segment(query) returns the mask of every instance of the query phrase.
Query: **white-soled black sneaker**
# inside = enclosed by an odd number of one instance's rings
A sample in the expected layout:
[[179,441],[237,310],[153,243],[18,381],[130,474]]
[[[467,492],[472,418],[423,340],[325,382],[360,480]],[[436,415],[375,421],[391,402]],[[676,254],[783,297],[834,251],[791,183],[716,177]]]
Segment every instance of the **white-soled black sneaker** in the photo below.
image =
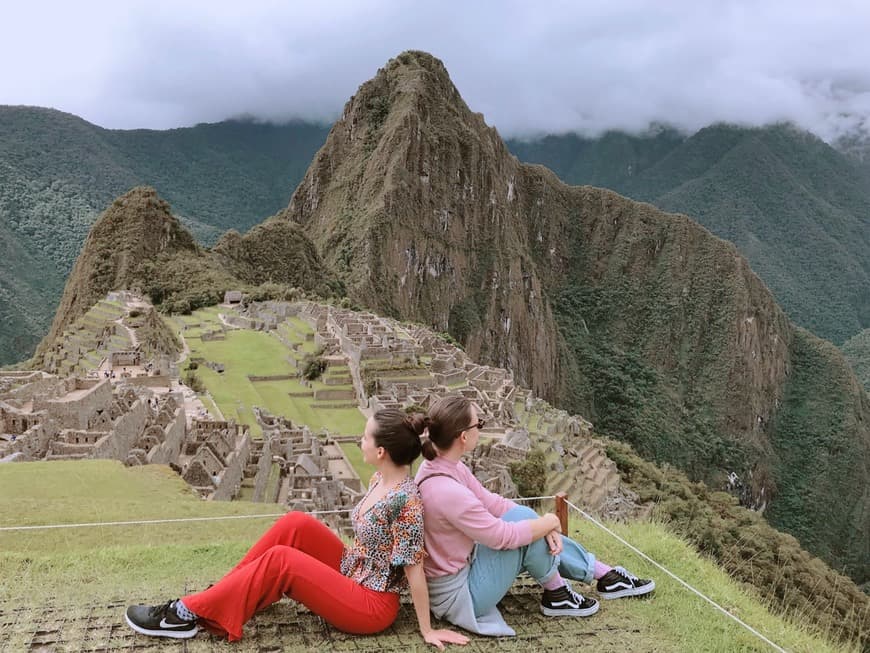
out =
[[641,579],[619,566],[613,568],[597,581],[597,590],[600,597],[605,600],[644,595],[648,594],[655,589],[655,582],[650,579]]
[[126,622],[134,630],[142,634],[159,637],[165,637],[185,639],[194,637],[199,630],[195,621],[186,621],[179,617],[174,607],[174,602],[171,601],[158,606],[137,605],[128,607],[125,613]]
[[553,617],[566,616],[588,617],[596,613],[600,607],[599,602],[593,599],[583,597],[567,585],[555,590],[544,590],[540,606],[540,610],[544,615]]

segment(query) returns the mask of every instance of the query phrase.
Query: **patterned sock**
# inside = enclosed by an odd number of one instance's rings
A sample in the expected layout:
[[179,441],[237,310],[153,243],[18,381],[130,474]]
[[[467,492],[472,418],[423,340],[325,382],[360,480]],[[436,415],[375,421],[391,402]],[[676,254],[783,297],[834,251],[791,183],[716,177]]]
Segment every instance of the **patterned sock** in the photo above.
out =
[[178,617],[184,621],[194,621],[197,619],[197,615],[186,607],[180,599],[173,602],[172,606],[175,610]]
[[593,576],[595,580],[599,579],[608,573],[613,568],[596,560],[594,565]]
[[557,571],[552,578],[542,584],[543,589],[548,590],[556,590],[562,587],[566,584],[564,580]]

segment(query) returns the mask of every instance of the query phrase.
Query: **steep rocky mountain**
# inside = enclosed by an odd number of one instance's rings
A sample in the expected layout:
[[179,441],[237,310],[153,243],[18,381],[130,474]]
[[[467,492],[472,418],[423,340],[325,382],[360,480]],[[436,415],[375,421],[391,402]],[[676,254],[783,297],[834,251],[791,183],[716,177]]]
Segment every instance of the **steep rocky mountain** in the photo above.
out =
[[132,187],[146,183],[156,188],[174,207],[180,220],[203,244],[212,244],[227,228],[244,231],[286,205],[293,190],[326,136],[327,128],[310,124],[270,125],[236,121],[163,131],[103,129],[69,114],[43,108],[0,106],[0,252],[7,263],[0,271],[0,365],[28,357],[47,330],[66,278],[89,229],[101,211],[114,199]]
[[341,291],[341,286],[323,266],[312,244],[298,228],[285,222],[276,225],[274,220],[260,225],[244,236],[230,231],[212,251],[201,247],[171,212],[169,204],[151,187],[137,187],[115,200],[93,225],[68,279],[50,330],[37,349],[33,363],[39,365],[47,351],[56,346],[64,329],[111,290],[134,289],[147,294],[153,303],[160,304],[163,310],[185,312],[202,305],[218,303],[226,290],[239,289],[263,297],[281,293],[287,288],[296,287],[325,297]]
[[509,148],[523,161],[546,165],[568,184],[588,184],[610,188],[633,199],[650,202],[661,209],[685,213],[719,236],[735,243],[794,322],[838,344],[870,325],[870,176],[858,160],[853,160],[811,135],[787,124],[751,129],[730,125],[712,125],[688,137],[666,128],[658,128],[638,137],[613,131],[593,140],[573,135],[551,136],[532,142],[509,141]]
[[[564,407],[593,419],[600,431],[630,441],[644,455],[679,465],[693,476],[721,488],[729,471],[741,478],[743,503],[766,509],[774,524],[797,535],[810,548],[861,581],[870,575],[870,496],[870,411],[866,395],[838,351],[807,332],[797,330],[737,249],[684,216],[670,214],[599,188],[567,186],[545,167],[519,163],[509,152],[498,134],[466,106],[440,61],[422,52],[407,52],[392,60],[351,98],[282,215],[310,235],[326,264],[340,276],[351,299],[370,309],[396,317],[424,321],[455,336],[474,357],[513,369],[519,381]],[[813,393],[822,390],[829,401],[814,400]]]

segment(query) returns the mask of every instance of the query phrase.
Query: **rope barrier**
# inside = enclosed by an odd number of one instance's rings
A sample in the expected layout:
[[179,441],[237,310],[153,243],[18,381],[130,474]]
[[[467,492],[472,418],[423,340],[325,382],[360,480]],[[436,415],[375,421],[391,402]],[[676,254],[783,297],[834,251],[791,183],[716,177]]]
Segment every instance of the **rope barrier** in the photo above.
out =
[[[242,519],[271,518],[280,517],[287,513],[277,513],[273,514],[241,515],[235,515],[208,517],[197,517],[107,522],[100,522],[40,525],[0,527],[0,532],[39,530],[111,526],[121,526],[197,522]],[[313,516],[349,513],[351,508],[344,509],[312,511],[305,513]],[[513,500],[520,502],[556,498],[552,496],[522,497]]]
[[[650,563],[676,581],[681,585],[704,600],[780,653],[788,652],[779,646],[735,615],[699,591],[605,526],[599,521],[562,496],[520,497],[512,500],[520,502],[548,499],[557,499],[557,503],[563,502],[568,506],[645,560]],[[0,527],[0,532],[40,530],[113,526],[130,526],[135,525],[217,521],[282,517],[285,513],[241,515],[144,520],[41,525]],[[345,509],[314,511],[307,513],[313,515],[341,514],[350,512],[350,507]]]
[[[267,518],[278,518],[288,513],[278,513],[268,514],[244,515],[233,515],[209,517],[198,517],[163,519],[126,521],[61,524],[21,526],[0,527],[0,532],[37,530],[44,529],[80,528],[87,527],[119,526],[197,522]],[[350,512],[350,508],[334,510],[312,511],[306,514],[317,515],[340,514]]]
[[660,564],[621,537],[590,515],[566,499],[565,503],[570,507],[641,557],[665,573],[684,587],[703,599],[711,605],[746,629],[776,650],[782,653],[788,652],[723,607],[687,583]]

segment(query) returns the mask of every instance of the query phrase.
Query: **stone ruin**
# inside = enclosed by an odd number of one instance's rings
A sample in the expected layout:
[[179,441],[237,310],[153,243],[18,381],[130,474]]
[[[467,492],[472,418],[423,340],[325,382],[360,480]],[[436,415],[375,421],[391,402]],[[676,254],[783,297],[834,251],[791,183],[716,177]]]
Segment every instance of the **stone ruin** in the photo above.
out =
[[[310,511],[340,511],[334,514],[324,515],[324,519],[339,531],[350,532],[349,511],[363,494],[362,484],[343,452],[338,440],[327,435],[323,438],[311,432],[307,426],[296,426],[290,419],[272,415],[260,408],[254,412],[263,431],[261,462],[264,456],[281,465],[280,474],[275,497],[266,500],[273,500],[293,510]],[[257,473],[262,474],[266,469],[260,469]]]
[[195,419],[184,442],[177,462],[182,478],[198,492],[202,498],[218,500],[230,500],[237,496],[240,490],[247,466],[251,447],[251,440],[247,428],[230,421]]
[[168,464],[181,471],[183,477],[205,498],[230,499],[237,493],[247,459],[250,440],[247,431],[230,422],[197,421],[188,432],[182,394],[173,392],[155,393],[150,388],[122,383],[114,385],[107,379],[60,378],[39,372],[0,375],[0,428],[0,461],[115,459],[127,465]]
[[[554,408],[525,389],[516,386],[509,370],[475,363],[460,349],[423,326],[405,324],[365,312],[358,312],[314,302],[251,302],[245,308],[244,321],[267,330],[274,329],[289,317],[297,317],[308,323],[315,332],[315,343],[346,361],[360,405],[373,411],[388,407],[406,408],[416,406],[425,410],[435,398],[458,392],[477,404],[488,423],[482,434],[494,442],[470,461],[476,474],[487,487],[507,496],[516,496],[516,489],[509,472],[510,464],[525,458],[533,444],[528,433],[534,421],[535,437],[550,455],[549,471],[557,481],[551,485],[567,492],[593,509],[601,506],[608,495],[618,491],[619,477],[614,464],[606,458],[600,445],[591,441],[592,425],[582,418]],[[378,377],[373,392],[368,394],[363,378],[367,375]]]
[[[242,494],[255,501],[276,502],[291,509],[311,511],[341,511],[326,517],[338,530],[348,529],[348,511],[363,493],[363,486],[341,449],[341,442],[357,439],[312,434],[307,427],[253,408],[264,437],[253,440],[245,429],[232,422],[194,419],[188,427],[181,394],[158,394],[128,378],[113,387],[107,379],[61,379],[38,372],[0,373],[0,459],[34,460],[43,459],[115,458],[127,464],[168,463],[205,499],[232,499]],[[523,460],[534,445],[543,446],[548,454],[549,491],[565,490],[576,500],[595,510],[619,493],[618,472],[591,436],[591,423],[556,409],[515,384],[510,371],[473,362],[462,351],[425,327],[313,302],[295,302],[248,302],[221,318],[235,327],[274,331],[290,317],[299,318],[312,327],[313,338],[331,364],[347,366],[347,374],[337,375],[338,385],[353,384],[354,405],[370,409],[416,406],[424,410],[438,397],[458,392],[477,404],[488,424],[483,431],[486,441],[467,462],[486,488],[512,498],[518,494],[510,473],[510,464]],[[135,351],[114,351],[112,363],[136,365]],[[331,404],[346,397],[331,396],[332,388],[318,389]],[[374,393],[368,393],[364,378],[375,378]],[[225,325],[204,337],[224,337]],[[218,363],[203,361],[215,370],[223,367]]]

